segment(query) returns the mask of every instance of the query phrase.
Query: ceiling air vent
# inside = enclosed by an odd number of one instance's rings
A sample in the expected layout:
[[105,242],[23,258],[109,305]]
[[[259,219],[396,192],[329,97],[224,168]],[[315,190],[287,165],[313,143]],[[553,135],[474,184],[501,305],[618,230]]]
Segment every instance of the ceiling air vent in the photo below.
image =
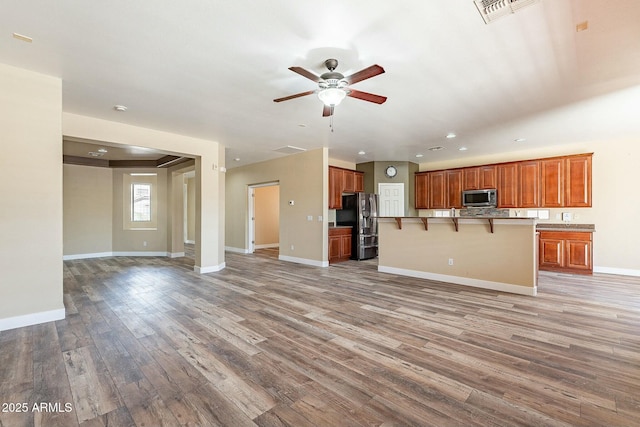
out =
[[274,151],[285,154],[293,154],[302,152],[306,151],[306,149],[293,146],[289,145],[288,145],[274,150]]
[[504,16],[514,13],[522,8],[539,2],[539,0],[473,0],[476,6],[486,24]]

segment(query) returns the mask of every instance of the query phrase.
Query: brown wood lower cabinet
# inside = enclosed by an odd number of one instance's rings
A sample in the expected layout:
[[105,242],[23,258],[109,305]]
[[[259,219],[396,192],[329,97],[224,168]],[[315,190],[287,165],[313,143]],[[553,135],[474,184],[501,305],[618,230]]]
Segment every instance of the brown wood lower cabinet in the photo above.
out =
[[539,269],[542,270],[584,274],[592,274],[593,270],[592,253],[592,232],[556,231],[540,231],[539,238]]
[[329,228],[329,264],[348,260],[351,256],[352,248],[352,228]]

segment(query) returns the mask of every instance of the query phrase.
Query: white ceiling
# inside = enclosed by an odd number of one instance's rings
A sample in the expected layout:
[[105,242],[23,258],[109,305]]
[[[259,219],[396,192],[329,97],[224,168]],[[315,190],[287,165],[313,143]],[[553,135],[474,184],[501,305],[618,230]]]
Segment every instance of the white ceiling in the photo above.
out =
[[[527,146],[536,147],[640,134],[640,0],[543,0],[486,26],[472,0],[403,0],[399,2],[366,0],[307,2],[303,1],[137,0],[84,1],[70,0],[3,0],[0,5],[0,62],[62,78],[64,111],[217,141],[227,147],[227,168],[281,156],[273,150],[288,145],[309,149],[329,146],[330,157],[355,162],[390,160],[424,162],[462,158],[524,149],[513,140],[525,137]],[[382,106],[349,97],[335,109],[332,132],[315,95],[274,104],[273,99],[316,88],[313,82],[287,69],[297,65],[319,74],[325,71],[323,61],[334,57],[340,62],[337,71],[347,75],[373,64],[384,66],[386,73],[352,85],[356,89],[389,97]],[[13,38],[13,31],[33,38],[32,44]],[[588,30],[577,32],[575,25],[588,20]],[[123,114],[112,109],[117,103],[129,107]],[[440,145],[447,149],[432,153],[427,148]],[[447,132],[456,132],[458,138],[445,140]]]

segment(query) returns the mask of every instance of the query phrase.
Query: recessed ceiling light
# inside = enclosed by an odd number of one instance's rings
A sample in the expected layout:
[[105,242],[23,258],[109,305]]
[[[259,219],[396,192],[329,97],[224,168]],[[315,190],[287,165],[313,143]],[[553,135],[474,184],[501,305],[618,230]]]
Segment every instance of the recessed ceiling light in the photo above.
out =
[[302,124],[298,124],[298,126],[303,128],[308,127],[306,126],[308,125],[304,124],[300,123]]
[[99,148],[97,151],[101,153],[107,153],[108,151],[107,149],[103,148]]
[[451,132],[449,132],[446,136],[447,139],[451,139],[456,138],[457,135],[455,133]]
[[443,150],[446,148],[442,146],[433,146],[435,147],[431,147],[427,150],[432,151],[438,151]]
[[234,161],[239,162],[241,159],[237,157],[238,158],[234,158]]
[[122,112],[127,111],[128,108],[126,106],[122,105],[115,105],[113,108],[117,111]]
[[526,138],[518,138],[513,141],[517,142],[525,142],[526,140]]
[[362,150],[357,153],[360,155],[365,155],[366,153],[366,152]]
[[421,154],[416,154],[415,157],[417,158],[421,158],[425,155]]
[[466,147],[461,147],[457,149],[460,151],[466,151],[469,149]]

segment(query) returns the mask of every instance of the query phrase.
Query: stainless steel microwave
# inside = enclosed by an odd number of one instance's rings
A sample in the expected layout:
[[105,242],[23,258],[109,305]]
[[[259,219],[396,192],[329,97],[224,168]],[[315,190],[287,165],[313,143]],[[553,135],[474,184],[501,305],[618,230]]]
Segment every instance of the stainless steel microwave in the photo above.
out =
[[481,190],[467,190],[462,192],[462,202],[463,206],[468,207],[497,207],[497,189],[483,189]]

